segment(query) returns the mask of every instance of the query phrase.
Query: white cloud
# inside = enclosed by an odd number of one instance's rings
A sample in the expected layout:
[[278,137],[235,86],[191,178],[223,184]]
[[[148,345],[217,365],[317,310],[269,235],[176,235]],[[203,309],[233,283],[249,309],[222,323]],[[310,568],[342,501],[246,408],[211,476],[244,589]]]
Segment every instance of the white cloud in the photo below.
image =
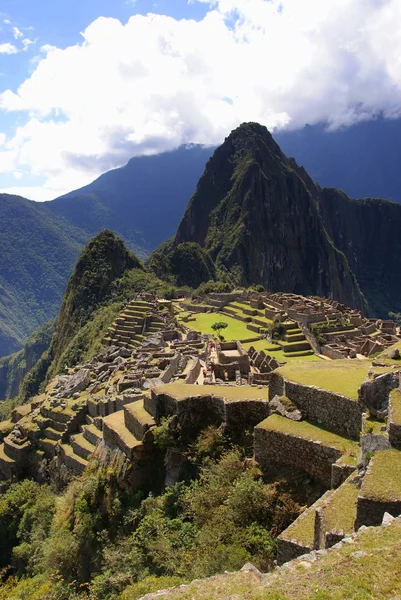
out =
[[295,127],[326,120],[334,127],[347,126],[360,120],[373,118],[381,112],[392,117],[401,115],[401,37],[398,32],[401,19],[401,0],[215,0],[203,21],[178,20],[160,15],[134,16],[124,25],[115,19],[98,18],[83,33],[83,43],[65,49],[43,46],[41,57],[32,74],[16,91],[7,90],[0,95],[0,110],[28,116],[25,125],[20,125],[0,150],[0,164],[6,164],[10,172],[30,171],[32,175],[46,177],[46,190],[63,192],[86,183],[105,170],[121,165],[131,156],[174,148],[182,143],[220,143],[229,131],[243,121],[256,120],[270,127]]
[[17,47],[10,43],[2,43],[4,44],[0,44],[0,54],[14,54],[18,53],[18,51]]
[[17,28],[19,27],[14,26],[12,29],[13,35],[15,39],[18,39],[24,36],[24,34]]

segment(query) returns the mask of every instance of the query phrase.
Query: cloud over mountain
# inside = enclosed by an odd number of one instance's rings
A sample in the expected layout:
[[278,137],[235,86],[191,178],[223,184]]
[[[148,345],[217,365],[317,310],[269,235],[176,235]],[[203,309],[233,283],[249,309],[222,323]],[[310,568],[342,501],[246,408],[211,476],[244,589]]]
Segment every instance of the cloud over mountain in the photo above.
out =
[[85,184],[103,171],[121,165],[130,157],[174,148],[183,143],[218,144],[239,122],[255,120],[270,128],[295,127],[326,120],[333,129],[383,114],[391,118],[401,115],[401,38],[398,31],[401,18],[401,0],[271,0],[215,0],[202,21],[178,20],[161,15],[134,15],[125,25],[113,18],[97,18],[82,34],[82,43],[63,49],[44,45],[39,60],[30,77],[16,90],[7,90],[0,94],[0,110],[20,113],[19,125],[0,147],[0,170],[45,177],[48,197]]

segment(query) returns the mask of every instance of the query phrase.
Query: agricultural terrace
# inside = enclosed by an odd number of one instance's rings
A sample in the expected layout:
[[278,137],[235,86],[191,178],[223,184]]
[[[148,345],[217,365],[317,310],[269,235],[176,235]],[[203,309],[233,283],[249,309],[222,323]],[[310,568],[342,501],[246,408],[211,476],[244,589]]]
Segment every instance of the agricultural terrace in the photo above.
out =
[[392,358],[391,359],[390,354],[392,350],[397,349],[399,350],[401,355],[401,341],[400,341],[385,350],[375,358],[375,361],[387,365],[392,366],[392,365],[401,367],[401,358],[397,359]]
[[267,388],[260,389],[252,386],[221,386],[217,385],[209,386],[196,385],[177,383],[166,384],[158,387],[154,390],[159,394],[167,394],[178,400],[183,400],[188,397],[213,395],[214,396],[223,398],[229,401],[236,401],[250,399],[267,400]]
[[336,448],[341,452],[356,461],[359,453],[359,444],[356,442],[338,435],[329,431],[318,425],[312,424],[305,420],[297,422],[279,415],[274,414],[269,417],[256,426],[259,428],[294,436],[303,439],[314,442],[320,442],[326,446],[331,446]]
[[310,363],[304,364],[302,362],[292,363],[279,368],[277,372],[286,379],[303,385],[316,386],[329,391],[340,394],[354,400],[358,399],[358,390],[363,382],[368,378],[368,374],[371,364],[369,361],[346,360],[326,361],[314,362],[312,369]]
[[362,497],[373,498],[385,502],[401,501],[401,471],[400,467],[401,461],[401,451],[394,449],[390,449],[376,453],[371,460],[368,471],[363,481],[361,492]]

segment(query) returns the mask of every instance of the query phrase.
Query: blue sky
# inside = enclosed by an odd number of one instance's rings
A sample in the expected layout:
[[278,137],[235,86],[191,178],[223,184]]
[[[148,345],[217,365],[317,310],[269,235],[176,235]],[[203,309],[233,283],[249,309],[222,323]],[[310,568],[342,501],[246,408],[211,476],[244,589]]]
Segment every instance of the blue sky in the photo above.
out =
[[331,130],[381,116],[393,118],[401,115],[401,38],[399,34],[401,0],[213,0],[135,0],[2,0],[0,7],[0,191],[19,194],[35,200],[48,200],[88,183],[104,171],[124,164],[132,156],[166,151],[188,143],[217,144],[240,122],[256,120],[271,129],[295,128],[324,121]]

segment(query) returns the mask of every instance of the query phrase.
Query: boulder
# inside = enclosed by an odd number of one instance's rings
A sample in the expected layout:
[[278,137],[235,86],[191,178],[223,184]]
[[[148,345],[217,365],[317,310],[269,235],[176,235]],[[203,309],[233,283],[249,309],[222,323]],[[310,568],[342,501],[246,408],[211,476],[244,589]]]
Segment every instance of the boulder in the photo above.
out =
[[366,407],[373,416],[382,418],[386,415],[388,410],[389,396],[390,391],[398,387],[399,383],[398,373],[387,373],[374,378],[376,379],[365,381],[361,386],[359,393],[359,399]]
[[399,360],[400,358],[400,350],[397,348],[393,348],[389,353],[389,357],[394,360]]
[[76,392],[83,391],[88,387],[91,381],[90,376],[90,371],[87,369],[81,369],[71,376],[62,394],[63,399],[72,395]]

